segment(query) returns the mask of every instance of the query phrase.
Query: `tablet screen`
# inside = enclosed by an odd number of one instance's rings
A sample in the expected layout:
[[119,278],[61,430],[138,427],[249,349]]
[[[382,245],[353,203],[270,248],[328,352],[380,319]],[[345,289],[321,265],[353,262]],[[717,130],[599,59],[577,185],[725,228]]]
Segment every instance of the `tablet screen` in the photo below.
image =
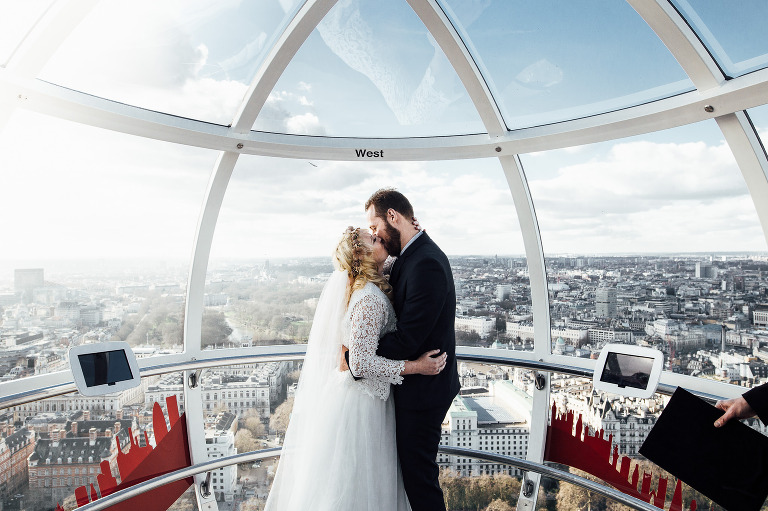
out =
[[654,360],[653,358],[625,354],[621,353],[609,352],[606,359],[605,365],[599,381],[615,384],[620,388],[629,387],[643,389],[647,388]]
[[87,387],[92,387],[102,385],[113,385],[117,382],[131,380],[133,376],[124,350],[115,350],[111,351],[81,354],[78,357],[82,370],[84,379]]

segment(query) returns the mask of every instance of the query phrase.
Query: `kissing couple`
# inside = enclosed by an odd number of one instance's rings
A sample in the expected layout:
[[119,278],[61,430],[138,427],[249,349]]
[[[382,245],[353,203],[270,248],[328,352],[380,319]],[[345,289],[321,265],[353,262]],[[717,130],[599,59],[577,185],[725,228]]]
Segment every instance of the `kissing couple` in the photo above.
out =
[[[350,227],[344,232],[333,256],[335,270],[324,287],[317,306],[293,408],[275,478],[265,507],[266,511],[445,511],[443,494],[438,481],[439,470],[436,460],[442,422],[460,388],[455,355],[455,287],[447,257],[417,224],[411,204],[404,195],[393,189],[380,189],[369,198],[364,207],[370,230]],[[396,257],[388,276],[384,269]]]

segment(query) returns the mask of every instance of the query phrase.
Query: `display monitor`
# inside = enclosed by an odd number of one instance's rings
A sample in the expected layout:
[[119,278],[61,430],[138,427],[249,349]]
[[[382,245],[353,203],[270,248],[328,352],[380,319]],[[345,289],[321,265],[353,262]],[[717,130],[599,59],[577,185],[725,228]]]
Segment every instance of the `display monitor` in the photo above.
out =
[[649,398],[654,393],[659,381],[663,364],[663,354],[656,349],[632,345],[614,344],[608,344],[602,350],[593,374],[593,384],[595,389],[631,397]]
[[109,343],[88,344],[74,347],[70,349],[69,356],[73,377],[78,390],[81,394],[90,396],[99,395],[125,390],[140,385],[140,372],[134,355],[129,345],[124,342],[107,342]]

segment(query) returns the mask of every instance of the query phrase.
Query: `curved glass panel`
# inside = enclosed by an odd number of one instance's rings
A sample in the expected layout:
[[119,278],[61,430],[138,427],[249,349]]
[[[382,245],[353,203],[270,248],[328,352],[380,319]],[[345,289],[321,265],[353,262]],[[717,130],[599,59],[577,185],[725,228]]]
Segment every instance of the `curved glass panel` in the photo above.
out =
[[584,3],[550,1],[540,2],[509,2],[502,0],[483,2],[466,2],[459,0],[444,0],[446,11],[453,22],[464,34],[493,91],[508,127],[514,129],[546,124],[603,113],[660,99],[693,89],[692,84],[674,58],[649,27],[626,2],[601,1]]
[[334,136],[395,137],[432,136],[486,132],[476,110],[449,61],[416,15],[404,1],[378,2],[367,0],[354,0],[337,3],[313,32],[285,70],[253,126],[254,130],[285,133]]
[[768,5],[760,0],[747,0],[739,2],[737,8],[732,4],[710,0],[670,0],[703,42],[727,76],[736,77],[768,66],[768,42],[765,37],[755,36],[763,32],[764,26],[763,22],[768,16]]
[[554,352],[587,357],[608,342],[649,344],[666,352],[664,369],[748,385],[757,382],[758,374],[748,370],[751,352],[761,334],[745,335],[751,326],[750,313],[761,301],[759,290],[766,285],[764,273],[766,244],[754,205],[731,152],[714,122],[709,121],[649,135],[522,156],[539,220],[549,278]]
[[[378,187],[394,186],[408,196],[422,225],[447,254],[452,265],[457,303],[457,341],[459,345],[490,346],[512,349],[532,349],[532,317],[530,289],[522,238],[508,187],[497,159],[464,161],[375,163],[289,160],[241,155],[224,198],[213,242],[207,280],[207,313],[211,324],[218,325],[215,341],[203,339],[205,346],[217,347],[306,342],[319,294],[332,269],[332,254],[347,225],[366,227],[364,202]],[[531,335],[507,336],[507,321],[527,324]]]
[[181,324],[190,254],[198,215],[207,180],[217,154],[211,151],[133,137],[18,110],[10,120],[0,140],[0,216],[5,220],[0,267],[0,335],[4,346],[0,355],[0,377],[6,380],[67,369],[67,347],[83,343],[122,340],[153,353],[182,350]]
[[41,74],[40,78],[75,90],[156,111],[227,125],[231,122],[258,68],[275,37],[294,15],[299,1],[225,2],[207,0],[163,2],[161,6],[150,0],[143,0],[129,4],[115,0],[109,0],[99,3],[56,52]]
[[38,20],[53,2],[53,0],[31,0],[23,2],[4,2],[0,7],[0,67],[4,67],[13,53]]

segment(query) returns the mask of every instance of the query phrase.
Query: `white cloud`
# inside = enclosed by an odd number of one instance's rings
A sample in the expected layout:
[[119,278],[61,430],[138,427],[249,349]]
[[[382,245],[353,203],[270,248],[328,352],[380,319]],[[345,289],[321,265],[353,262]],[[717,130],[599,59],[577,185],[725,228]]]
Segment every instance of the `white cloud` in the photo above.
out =
[[290,117],[286,122],[288,133],[301,134],[307,134],[320,135],[324,134],[324,130],[320,123],[319,118],[313,114],[307,112],[306,114]]
[[518,73],[516,80],[528,87],[539,88],[547,88],[559,84],[563,79],[563,72],[559,67],[544,59],[529,65]]
[[[97,5],[90,14],[64,42],[41,73],[41,78],[76,90],[145,108],[222,124],[230,123],[250,84],[228,78],[229,74],[251,63],[263,46],[267,34],[260,33],[237,54],[214,65],[208,62],[210,51],[207,44],[193,40],[188,31],[190,27],[184,24],[169,4],[159,4],[146,0],[129,3],[103,2]],[[199,23],[195,18],[216,9],[227,7],[203,1],[182,10],[189,16],[189,23]],[[224,71],[225,79],[214,79],[210,70],[213,66],[217,72]],[[113,19],[120,19],[121,23],[114,23]],[[145,16],[149,10],[153,16]]]
[[561,168],[555,177],[536,180],[535,163],[526,168],[546,252],[638,252],[736,250],[765,250],[765,241],[748,191],[728,146],[724,143],[712,147],[702,142],[677,144],[640,141],[615,144],[604,157],[596,157]]
[[402,126],[419,124],[439,116],[451,102],[457,99],[464,91],[455,89],[456,75],[447,59],[432,37],[427,36],[427,41],[432,45],[433,55],[427,67],[415,68],[414,64],[391,50],[393,42],[384,40],[360,12],[362,5],[359,0],[342,0],[336,4],[317,27],[318,32],[329,49],[352,69],[364,75],[380,92],[385,102]]

